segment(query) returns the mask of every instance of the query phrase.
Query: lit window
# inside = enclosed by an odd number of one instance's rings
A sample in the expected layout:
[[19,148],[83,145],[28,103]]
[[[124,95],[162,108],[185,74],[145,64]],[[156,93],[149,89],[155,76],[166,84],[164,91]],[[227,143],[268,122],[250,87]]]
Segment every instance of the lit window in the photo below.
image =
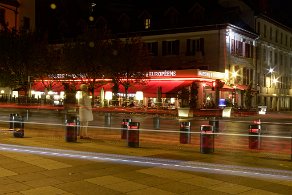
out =
[[149,29],[150,28],[151,20],[148,18],[146,18],[144,22],[145,29]]

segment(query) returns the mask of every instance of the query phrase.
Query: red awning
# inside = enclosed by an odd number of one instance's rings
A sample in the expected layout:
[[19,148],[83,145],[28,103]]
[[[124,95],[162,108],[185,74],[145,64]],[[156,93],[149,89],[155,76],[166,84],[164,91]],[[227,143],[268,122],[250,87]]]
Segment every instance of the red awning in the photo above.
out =
[[236,89],[243,90],[247,90],[248,88],[248,86],[244,85],[240,85],[239,84],[235,85],[236,87]]
[[[157,97],[158,89],[160,87],[161,87],[162,97],[171,96],[171,94],[177,94],[175,93],[184,87],[191,85],[192,81],[150,81],[145,85],[135,85],[129,88],[129,93],[136,93],[136,91],[143,91],[145,97]],[[123,88],[122,90],[120,86],[121,91],[122,92],[124,92],[124,90]]]
[[[129,93],[136,93],[137,91],[141,91],[143,92],[145,97],[157,97],[158,87],[161,87],[162,91],[162,97],[166,97],[166,93],[169,96],[173,96],[170,94],[175,94],[184,87],[191,85],[192,81],[179,81],[175,80],[161,81],[154,81],[150,80],[147,84],[144,85],[138,84],[133,85],[129,87],[128,92]],[[112,83],[108,83],[95,89],[96,95],[100,94],[101,88],[104,88],[104,91],[112,91],[113,84]],[[64,88],[61,82],[55,82],[52,86],[52,90],[56,92],[64,91]],[[33,90],[40,91],[44,91],[45,87],[43,83],[41,82],[36,82],[32,87]],[[125,93],[124,87],[121,84],[119,87],[119,92],[121,93]],[[79,85],[81,84],[77,84],[77,90],[79,90]]]
[[229,91],[234,90],[234,88],[225,84],[224,85],[221,90],[224,91]]

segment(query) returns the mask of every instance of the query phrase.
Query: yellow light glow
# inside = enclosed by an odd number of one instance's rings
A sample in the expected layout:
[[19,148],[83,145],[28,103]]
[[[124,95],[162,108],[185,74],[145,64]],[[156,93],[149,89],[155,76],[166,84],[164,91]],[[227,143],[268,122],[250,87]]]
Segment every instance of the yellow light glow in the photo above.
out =
[[93,16],[89,16],[88,20],[89,18],[89,21],[93,22],[94,21],[94,17]]
[[53,10],[57,8],[56,4],[55,3],[51,3],[53,4],[50,4],[50,8],[53,9]]
[[141,91],[137,91],[136,94],[136,100],[143,100],[143,92]]
[[277,83],[278,81],[279,83],[278,78],[274,78],[273,80],[272,78],[272,83]]
[[112,100],[112,92],[110,91],[106,91],[105,94],[105,99],[108,100]]
[[232,76],[233,78],[237,77],[237,72],[232,72]]
[[95,46],[94,42],[90,41],[92,42],[89,42],[89,47],[93,48]]

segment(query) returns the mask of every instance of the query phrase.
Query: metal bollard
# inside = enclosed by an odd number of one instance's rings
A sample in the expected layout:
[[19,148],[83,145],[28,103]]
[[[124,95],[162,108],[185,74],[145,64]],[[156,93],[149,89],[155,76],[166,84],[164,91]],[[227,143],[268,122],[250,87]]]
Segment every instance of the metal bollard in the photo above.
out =
[[131,147],[139,147],[139,131],[140,123],[138,122],[129,122],[128,128],[127,135],[128,146]]
[[10,118],[9,129],[13,131],[14,138],[15,137],[20,138],[24,137],[24,124],[23,120],[24,121],[22,116],[18,114],[10,114]]
[[160,129],[160,119],[159,115],[157,115],[153,117],[153,128],[156,129]]
[[77,140],[77,126],[78,124],[77,117],[73,115],[69,115],[65,121],[66,125],[65,134],[65,138],[66,142],[76,142]]
[[110,127],[111,125],[111,113],[105,113],[104,120],[104,126],[106,127]]
[[200,152],[204,154],[213,153],[214,151],[214,134],[213,126],[209,125],[201,125],[200,130],[201,134],[200,135]]
[[212,125],[213,127],[213,131],[215,132],[219,132],[219,120],[215,117],[211,117],[209,120],[209,125]]
[[191,123],[189,122],[180,122],[180,143],[183,144],[189,144],[191,140],[191,134],[190,136],[191,127]]
[[260,149],[261,143],[260,137],[261,129],[261,125],[259,124],[251,124],[253,125],[249,125],[249,149]]
[[122,123],[121,124],[121,139],[127,139],[127,133],[129,122],[133,121],[131,120],[133,119],[123,119]]

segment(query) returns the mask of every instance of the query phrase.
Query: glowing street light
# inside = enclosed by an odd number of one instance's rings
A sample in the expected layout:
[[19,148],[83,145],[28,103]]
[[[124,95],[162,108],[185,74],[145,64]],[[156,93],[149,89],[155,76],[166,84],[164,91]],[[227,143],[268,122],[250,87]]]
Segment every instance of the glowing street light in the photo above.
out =
[[235,78],[237,77],[237,72],[235,71],[233,72],[232,73],[232,77]]
[[57,7],[55,3],[51,3],[50,6],[51,9],[55,10]]

